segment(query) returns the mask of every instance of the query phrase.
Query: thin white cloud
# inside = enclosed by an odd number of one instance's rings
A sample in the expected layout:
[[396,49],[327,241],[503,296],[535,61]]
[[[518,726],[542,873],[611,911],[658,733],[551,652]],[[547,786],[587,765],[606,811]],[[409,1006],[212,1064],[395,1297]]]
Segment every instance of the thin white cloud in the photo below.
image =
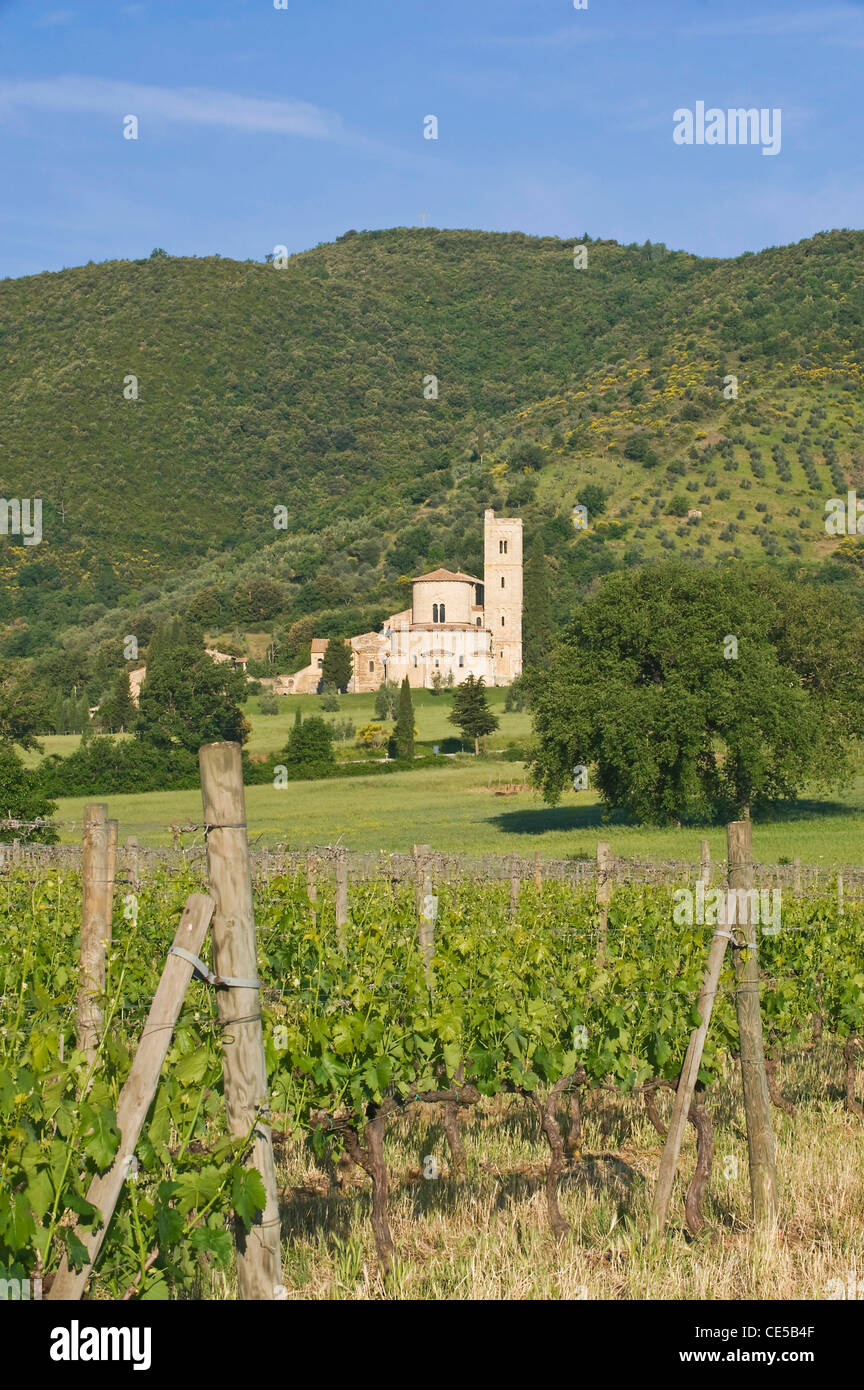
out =
[[168,88],[71,75],[49,80],[0,82],[0,118],[17,110],[57,111],[72,114],[96,114],[119,120],[126,114],[135,114],[143,122],[148,120],[220,126],[248,132],[284,134],[323,139],[337,139],[344,136],[341,116],[303,101],[259,99],[207,88]]

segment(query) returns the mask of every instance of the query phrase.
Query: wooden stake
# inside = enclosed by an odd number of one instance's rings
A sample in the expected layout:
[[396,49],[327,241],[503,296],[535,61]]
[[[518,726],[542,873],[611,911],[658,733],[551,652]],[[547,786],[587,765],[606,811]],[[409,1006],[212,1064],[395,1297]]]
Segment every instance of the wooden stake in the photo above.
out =
[[109,828],[106,804],[90,803],[84,807],[83,835],[82,908],[76,1038],[76,1047],[85,1054],[90,1066],[95,1059],[97,1045],[104,1025],[103,997],[106,983],[106,944],[110,935],[110,918],[106,921],[107,886],[109,878]]
[[[776,1157],[765,1063],[760,1003],[757,935],[758,925],[752,921],[752,899],[748,899],[743,912],[744,922],[739,921],[738,939],[732,945],[737,983],[736,1000],[747,1133],[752,1213],[755,1220],[771,1219],[776,1215],[777,1205]],[[751,890],[754,886],[751,834],[751,821],[731,822],[727,827],[728,865],[728,886],[730,890]],[[746,947],[746,962],[741,958]]]
[[596,901],[599,911],[599,941],[598,960],[602,962],[605,958],[608,920],[608,910],[612,892],[612,859],[609,842],[597,841],[597,866]]
[[336,881],[335,910],[337,937],[340,948],[344,953],[346,949],[345,929],[349,922],[348,909],[348,862],[347,849],[341,847],[337,850],[336,865]]
[[433,893],[431,869],[428,860],[422,860],[419,897],[420,903],[418,915],[418,942],[423,960],[427,987],[431,991],[435,985],[432,969],[432,959],[434,952],[434,925],[437,915],[437,899]]
[[534,874],[534,879],[536,891],[540,894],[542,891],[542,861],[539,852],[535,855]]
[[317,862],[314,855],[310,853],[306,859],[306,875],[307,895],[310,905],[310,912],[313,928],[317,922],[317,913],[314,906],[317,902]]
[[131,836],[126,838],[125,851],[127,870],[127,880],[132,887],[137,890],[139,886],[139,865],[138,842],[137,837]]
[[[246,1300],[273,1300],[282,1296],[279,1213],[269,1114],[266,1069],[258,988],[233,986],[216,991],[223,1048],[223,1068],[228,1126],[233,1135],[253,1134],[248,1164],[259,1172],[265,1189],[265,1209],[247,1235],[240,1221],[235,1224],[239,1299]],[[204,746],[199,751],[204,819],[207,826],[207,858],[211,892],[216,904],[213,919],[214,972],[222,977],[257,979],[257,953],[240,744],[223,742]]]
[[664,1233],[684,1131],[687,1123],[714,1004],[728,937],[726,928],[721,922],[712,938],[703,982],[696,1006],[701,1022],[691,1033],[678,1085],[659,1170],[652,1211],[652,1233],[658,1236]]
[[844,916],[844,881],[842,875],[838,874],[837,879],[837,894],[838,914],[840,917]]
[[701,881],[705,886],[710,885],[711,873],[711,868],[710,845],[708,840],[703,839],[701,842]]
[[113,916],[113,902],[118,843],[119,823],[115,820],[109,820],[107,824],[108,830],[108,846],[107,873],[104,888],[103,910],[106,923],[106,942],[109,946],[112,938]]
[[422,902],[425,862],[431,854],[431,844],[414,844],[412,852],[415,870],[415,891],[416,909],[418,918],[421,912]]
[[[80,1299],[99,1254],[124,1183],[148,1111],[157,1090],[161,1068],[171,1043],[173,1032],[194,967],[180,956],[169,953],[129,1074],[120,1093],[116,1110],[116,1123],[120,1136],[120,1144],[113,1164],[104,1174],[93,1176],[85,1199],[100,1211],[103,1221],[98,1231],[76,1229],[75,1234],[87,1249],[87,1259],[80,1270],[72,1271],[64,1255],[48,1298],[55,1301]],[[206,895],[194,894],[188,898],[173,944],[199,957],[214,908],[214,901]]]
[[518,908],[521,883],[518,867],[516,860],[511,860],[510,895],[509,908],[511,918],[515,918],[518,914]]
[[793,858],[793,892],[796,896],[800,896],[801,892],[801,862],[799,857]]

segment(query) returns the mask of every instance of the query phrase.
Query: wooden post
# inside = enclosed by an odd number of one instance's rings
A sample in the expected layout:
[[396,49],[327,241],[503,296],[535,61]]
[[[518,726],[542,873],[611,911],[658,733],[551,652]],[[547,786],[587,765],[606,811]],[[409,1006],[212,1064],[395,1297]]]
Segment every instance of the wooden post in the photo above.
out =
[[601,962],[605,957],[608,920],[608,910],[612,892],[612,883],[611,876],[612,860],[609,842],[597,841],[597,866],[596,901],[599,911],[599,945],[598,958]]
[[703,839],[701,842],[701,881],[703,885],[710,885],[711,871],[710,845],[708,840]]
[[518,907],[521,883],[519,872],[518,864],[515,858],[511,862],[510,891],[509,909],[511,918],[515,918],[518,914]]
[[679,1080],[660,1165],[652,1212],[652,1231],[654,1235],[662,1235],[665,1229],[683,1135],[687,1123],[714,1004],[728,937],[725,925],[721,921],[712,938],[703,982],[696,1006],[701,1022],[691,1033]]
[[125,854],[127,870],[127,880],[136,891],[139,886],[139,865],[138,842],[137,837],[131,836],[126,838],[125,849]]
[[317,913],[315,907],[317,900],[317,862],[314,854],[308,853],[306,859],[306,877],[307,895],[310,905],[310,912],[313,928],[317,922]]
[[423,891],[425,862],[431,853],[431,844],[414,844],[412,850],[415,872],[415,893],[416,909],[418,918],[421,912]]
[[[247,1235],[239,1220],[235,1227],[239,1299],[244,1300],[273,1300],[282,1296],[280,1225],[268,1101],[266,1066],[261,1023],[259,987],[250,985],[218,988],[217,996],[223,1051],[223,1068],[228,1128],[233,1135],[253,1134],[248,1163],[260,1173],[265,1192],[265,1209]],[[207,829],[207,859],[211,894],[216,903],[213,919],[213,959],[217,976],[257,980],[257,953],[240,744],[223,742],[206,745],[199,750],[204,819]]]
[[108,859],[106,880],[103,888],[104,896],[103,908],[106,924],[106,941],[109,946],[112,936],[113,914],[113,904],[118,844],[119,824],[117,820],[108,820]]
[[[736,1001],[747,1134],[753,1220],[771,1219],[777,1212],[776,1157],[765,1063],[760,1001],[757,933],[757,924],[752,921],[751,899],[747,899],[743,912],[744,922],[740,922],[742,901],[739,896],[738,940],[733,940],[732,947],[737,982]],[[727,827],[728,865],[728,889],[733,890],[752,890],[754,886],[751,833],[751,821],[731,822]],[[730,926],[733,913],[729,912],[726,916]],[[741,958],[746,948],[746,962]]]
[[335,908],[337,937],[341,951],[346,949],[345,929],[348,924],[348,857],[346,848],[341,847],[337,850],[336,863],[336,879]]
[[21,856],[21,839],[15,838],[12,843],[12,859],[14,863],[20,862]]
[[[172,1035],[194,967],[180,956],[169,952],[129,1074],[120,1093],[116,1109],[116,1126],[121,1138],[115,1160],[106,1173],[92,1177],[86,1199],[102,1214],[102,1226],[96,1231],[76,1229],[75,1234],[87,1249],[87,1258],[80,1270],[72,1271],[64,1255],[48,1297],[52,1300],[75,1300],[81,1298],[102,1246],[148,1111],[156,1092],[161,1068],[171,1043]],[[199,957],[214,908],[213,899],[201,894],[193,894],[188,899],[172,945]]]
[[801,863],[800,858],[796,856],[793,860],[793,892],[796,897],[801,895]]
[[103,998],[106,982],[106,944],[110,935],[110,916],[106,922],[106,903],[111,901],[106,894],[109,872],[109,827],[106,804],[90,803],[84,807],[83,837],[82,908],[76,1038],[76,1047],[86,1055],[89,1066],[95,1061],[96,1048],[104,1023]]
[[838,873],[837,880],[837,894],[838,916],[844,916],[844,883],[842,875]]
[[534,876],[535,887],[538,894],[542,893],[542,860],[539,852],[535,855]]
[[431,991],[435,985],[432,969],[432,959],[434,952],[434,925],[437,915],[437,898],[433,893],[431,869],[428,859],[423,859],[420,863],[419,888],[418,897],[419,901],[418,920],[418,943],[423,960],[427,987]]

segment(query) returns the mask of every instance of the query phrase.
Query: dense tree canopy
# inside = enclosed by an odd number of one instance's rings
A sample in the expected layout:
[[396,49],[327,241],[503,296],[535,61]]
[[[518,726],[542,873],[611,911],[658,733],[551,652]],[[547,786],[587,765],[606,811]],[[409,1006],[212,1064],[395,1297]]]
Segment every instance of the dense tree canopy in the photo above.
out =
[[314,764],[329,763],[333,761],[333,731],[330,724],[318,716],[312,716],[294,725],[283,755],[285,762],[289,764]]
[[322,684],[334,686],[336,690],[344,693],[353,673],[353,654],[349,645],[342,640],[334,638],[330,640],[324,654],[321,671]]
[[10,662],[0,662],[0,742],[9,745],[16,744],[26,749],[39,746],[35,736],[37,730],[46,718],[45,700],[40,692],[36,692],[23,674],[15,670]]
[[864,730],[859,688],[864,677],[864,624],[835,593],[790,583],[771,570],[699,570],[668,564],[608,577],[576,613],[546,671],[534,671],[527,679],[538,744],[533,773],[548,802],[557,802],[576,764],[593,765],[597,788],[606,803],[646,820],[675,823],[687,818],[741,815],[781,798],[794,797],[806,783],[830,787],[846,773],[854,741]]
[[453,708],[448,717],[449,721],[459,728],[464,736],[473,739],[475,744],[475,754],[479,753],[479,740],[499,727],[499,719],[488,708],[484,677],[475,677],[472,673],[454,689]]
[[[31,822],[52,817],[57,805],[47,797],[37,776],[25,769],[20,759],[9,744],[0,742],[0,820],[11,819]],[[56,843],[59,837],[55,829],[49,825],[30,830],[0,827],[0,841],[10,842],[15,839],[41,843]]]
[[147,674],[139,695],[139,712],[135,730],[139,739],[161,748],[178,745],[194,753],[204,743],[219,741],[245,742],[250,728],[239,706],[245,695],[245,677],[229,663],[215,663],[183,628],[172,627],[156,635],[152,641]]

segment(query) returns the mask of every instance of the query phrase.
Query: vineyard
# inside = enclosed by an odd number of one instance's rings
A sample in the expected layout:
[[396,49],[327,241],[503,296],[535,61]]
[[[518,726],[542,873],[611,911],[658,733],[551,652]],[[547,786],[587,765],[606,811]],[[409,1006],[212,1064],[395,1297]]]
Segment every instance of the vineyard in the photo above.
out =
[[[254,885],[260,996],[283,1239],[283,1298],[314,1296],[316,1259],[336,1263],[349,1289],[364,1275],[371,1297],[399,1293],[423,1252],[394,1238],[391,1210],[410,1198],[418,1221],[429,1208],[458,1226],[461,1200],[479,1211],[493,1151],[498,1184],[510,1181],[533,1192],[531,1243],[544,1242],[546,1264],[568,1263],[585,1244],[606,1260],[624,1230],[632,1259],[642,1260],[658,1156],[641,1166],[625,1159],[636,1126],[664,1136],[672,1097],[694,1027],[713,927],[676,923],[671,885],[623,883],[601,901],[593,885],[551,881],[436,880],[427,865],[414,882],[396,874],[352,882],[274,862]],[[217,1010],[218,989],[198,976],[188,986],[135,1153],[118,1154],[117,1108],[178,921],[190,896],[206,886],[201,862],[153,868],[141,882],[117,883],[102,1005],[104,1024],[92,1053],[75,1044],[82,887],[80,866],[30,860],[7,864],[0,879],[0,1150],[0,1268],[9,1279],[41,1279],[48,1295],[58,1267],[85,1263],[87,1236],[101,1225],[90,1184],[123,1159],[122,1191],[89,1282],[88,1297],[115,1300],[231,1297],[234,1243],[261,1222],[267,1194],[251,1160],[256,1118],[245,1135],[226,1127],[223,1058],[231,1033]],[[771,1098],[781,1127],[780,1226],[792,1200],[782,1157],[821,1125],[860,1147],[863,1112],[856,1094],[859,1039],[864,1030],[864,902],[851,892],[840,905],[835,891],[783,895],[782,924],[758,935],[759,991]],[[685,1145],[665,1240],[667,1252],[690,1240],[722,1242],[748,1225],[747,1213],[731,1217],[713,1157],[715,1124],[741,1135],[740,1097],[732,1086],[740,1044],[735,1002],[746,947],[725,955],[689,1117],[696,1146]],[[840,1262],[862,1258],[851,1235],[835,1236]],[[619,1138],[618,1153],[590,1154],[601,1134]],[[510,1174],[504,1137],[518,1132]],[[619,1176],[639,1179],[622,1195]],[[566,1212],[579,1207],[578,1230]]]

